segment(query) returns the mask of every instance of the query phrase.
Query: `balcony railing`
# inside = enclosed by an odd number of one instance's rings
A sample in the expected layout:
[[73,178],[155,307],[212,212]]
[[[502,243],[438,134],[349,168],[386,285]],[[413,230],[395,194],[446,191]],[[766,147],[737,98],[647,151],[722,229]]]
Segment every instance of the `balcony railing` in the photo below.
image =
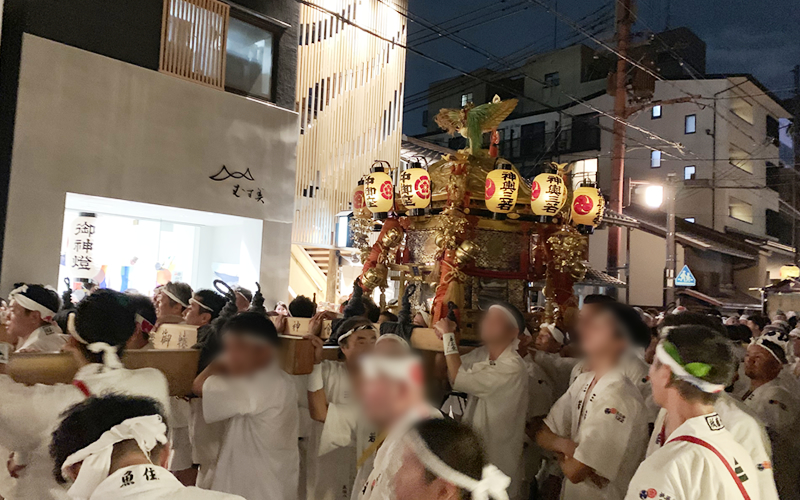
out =
[[601,147],[599,130],[583,130],[565,129],[559,132],[549,132],[531,137],[520,137],[501,141],[499,147],[499,155],[515,163],[521,163],[529,161],[543,160],[557,155],[599,150]]
[[225,77],[226,43],[230,6],[217,0],[164,0],[164,8],[159,71],[219,89],[224,89]]

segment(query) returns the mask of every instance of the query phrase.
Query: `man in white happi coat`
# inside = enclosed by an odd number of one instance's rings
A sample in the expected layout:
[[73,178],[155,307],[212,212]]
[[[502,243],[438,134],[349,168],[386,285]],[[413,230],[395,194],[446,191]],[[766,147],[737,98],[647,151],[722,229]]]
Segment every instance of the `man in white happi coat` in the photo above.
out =
[[376,343],[377,333],[369,319],[362,317],[354,317],[346,320],[340,324],[335,339],[344,358],[344,362],[322,359],[323,345],[322,340],[314,335],[307,336],[315,346],[315,363],[313,371],[308,377],[307,395],[310,416],[316,423],[314,441],[317,446],[308,451],[316,455],[316,460],[309,459],[314,465],[316,473],[311,490],[314,500],[349,500],[357,471],[356,463],[359,454],[367,445],[369,434],[365,426],[361,438],[355,440],[361,442],[361,450],[355,445],[351,445],[353,419],[357,419],[361,411],[356,398],[354,382],[359,377],[359,361],[362,356],[372,351]]
[[517,352],[518,336],[525,328],[524,319],[518,309],[509,303],[497,302],[489,307],[480,323],[480,338],[484,345],[461,357],[456,338],[457,325],[445,317],[435,324],[436,333],[443,341],[448,378],[453,390],[466,393],[468,397],[462,421],[473,426],[484,440],[489,460],[513,480],[509,489],[509,498],[519,497],[522,480],[523,466],[522,455],[529,400],[529,374],[525,363]]
[[781,499],[791,500],[800,498],[800,463],[797,458],[800,453],[800,439],[798,431],[800,426],[800,396],[791,392],[780,380],[780,374],[784,371],[788,334],[781,332],[765,332],[749,346],[745,360],[745,372],[750,381],[750,388],[742,397],[743,402],[763,421],[772,442],[774,473],[779,494]]
[[666,412],[663,428],[658,430],[664,443],[642,463],[630,483],[625,500],[656,498],[675,500],[713,500],[760,499],[759,473],[750,455],[726,428],[714,405],[719,395],[732,381],[736,368],[732,343],[716,331],[700,325],[684,325],[664,329],[650,372],[654,399]]
[[241,496],[250,500],[297,500],[299,477],[298,420],[299,414],[295,384],[290,375],[281,369],[277,351],[278,335],[274,323],[261,313],[245,312],[232,317],[222,327],[223,352],[194,380],[193,392],[202,398],[203,417],[207,423],[224,422],[225,428],[211,489]]
[[645,454],[648,432],[645,406],[641,393],[624,373],[621,361],[636,337],[634,332],[641,329],[641,319],[631,307],[616,303],[603,303],[601,312],[595,315],[581,332],[581,343],[592,371],[582,373],[564,396],[555,403],[536,436],[539,445],[556,454],[561,469],[566,479],[562,487],[562,499],[577,500],[587,498],[622,499],[628,483]]
[[34,284],[20,286],[9,294],[9,309],[6,338],[1,341],[12,343],[16,352],[59,352],[66,342],[59,327],[53,320],[60,306],[60,300],[56,291],[52,288]]
[[361,380],[359,391],[363,418],[377,430],[368,446],[359,459],[360,464],[353,490],[352,500],[391,500],[393,496],[394,476],[401,465],[404,451],[403,438],[416,423],[422,420],[442,417],[440,412],[428,404],[425,398],[424,377],[421,360],[415,355],[396,349],[397,342],[387,343],[387,352],[378,352],[363,357],[361,361]]
[[66,349],[72,353],[79,368],[71,384],[41,385],[28,386],[15,382],[6,375],[0,375],[0,445],[14,452],[8,466],[18,477],[10,498],[14,500],[66,499],[66,491],[53,480],[52,464],[47,451],[51,433],[64,410],[90,396],[109,392],[152,397],[167,407],[169,401],[167,380],[160,371],[150,368],[130,370],[124,368],[118,357],[135,328],[134,314],[127,306],[127,299],[124,294],[109,290],[100,290],[88,296],[80,302],[71,322],[72,327]]
[[72,481],[67,495],[74,500],[120,500],[124,499],[147,500],[243,500],[241,497],[184,486],[166,468],[169,455],[166,419],[162,405],[151,399],[110,394],[105,396],[88,398],[69,409],[53,434],[50,452],[55,466],[55,479],[60,482]]

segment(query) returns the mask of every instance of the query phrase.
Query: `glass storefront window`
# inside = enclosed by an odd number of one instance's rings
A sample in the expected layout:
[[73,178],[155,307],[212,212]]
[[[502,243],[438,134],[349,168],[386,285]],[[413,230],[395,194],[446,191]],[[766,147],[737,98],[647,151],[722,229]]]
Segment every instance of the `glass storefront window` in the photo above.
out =
[[227,53],[225,77],[225,85],[228,90],[268,100],[273,100],[272,86],[273,60],[273,34],[267,30],[230,16],[227,40]]

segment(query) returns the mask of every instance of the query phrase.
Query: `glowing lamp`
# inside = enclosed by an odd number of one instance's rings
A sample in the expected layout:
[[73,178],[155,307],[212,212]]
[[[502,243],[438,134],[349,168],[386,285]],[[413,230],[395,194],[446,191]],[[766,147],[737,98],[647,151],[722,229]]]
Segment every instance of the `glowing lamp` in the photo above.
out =
[[567,189],[560,175],[553,173],[543,173],[534,178],[531,189],[531,209],[538,222],[551,223],[556,215],[563,207],[567,199]]
[[792,278],[800,278],[800,267],[793,265],[785,265],[780,268],[780,277],[782,280]]
[[394,188],[391,177],[385,172],[382,164],[373,165],[370,174],[364,179],[364,191],[366,206],[373,215],[375,219],[382,220],[388,218],[388,212],[394,207]]
[[573,195],[573,199],[571,209],[571,223],[583,234],[591,234],[602,220],[604,205],[604,199],[598,188],[588,182],[575,189]]
[[491,212],[503,216],[513,210],[517,200],[519,188],[519,176],[505,165],[491,171],[487,174],[485,188],[485,202],[487,207]]
[[412,162],[410,168],[403,171],[400,175],[400,187],[399,196],[402,203],[408,211],[409,216],[420,216],[425,214],[425,209],[429,207],[431,200],[431,181],[430,176],[427,170],[423,168],[419,162]]

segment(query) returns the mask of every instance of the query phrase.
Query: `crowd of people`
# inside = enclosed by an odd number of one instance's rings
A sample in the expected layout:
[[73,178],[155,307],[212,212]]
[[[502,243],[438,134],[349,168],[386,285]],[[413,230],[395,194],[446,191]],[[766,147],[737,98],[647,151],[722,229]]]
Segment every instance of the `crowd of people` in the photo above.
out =
[[[604,295],[586,296],[574,326],[547,322],[544,310],[523,311],[504,301],[487,301],[472,341],[463,338],[457,309],[434,323],[428,311],[411,307],[412,284],[397,308],[383,311],[356,284],[342,311],[319,311],[313,300],[302,296],[267,311],[262,294],[235,287],[222,294],[171,281],[149,296],[97,289],[78,300],[42,285],[19,283],[3,306],[0,333],[0,453],[7,464],[0,472],[0,498],[8,500],[117,499],[374,500],[693,499],[800,500],[800,334],[795,313],[776,311],[771,319],[759,314],[728,317],[675,307],[663,312],[633,308]],[[190,397],[170,397],[166,375],[154,368],[127,369],[120,359],[127,350],[152,348],[152,335],[161,325],[176,323],[196,326],[199,361]],[[71,384],[24,386],[5,373],[12,353],[46,353],[69,352],[78,368]],[[292,375],[281,370],[281,337],[291,317],[311,318],[307,338],[314,350],[314,368],[309,375]],[[414,328],[432,328],[441,343],[442,351],[416,351],[410,344]],[[325,320],[331,321],[330,338],[321,338]]]

